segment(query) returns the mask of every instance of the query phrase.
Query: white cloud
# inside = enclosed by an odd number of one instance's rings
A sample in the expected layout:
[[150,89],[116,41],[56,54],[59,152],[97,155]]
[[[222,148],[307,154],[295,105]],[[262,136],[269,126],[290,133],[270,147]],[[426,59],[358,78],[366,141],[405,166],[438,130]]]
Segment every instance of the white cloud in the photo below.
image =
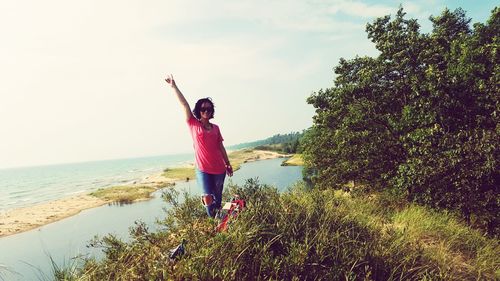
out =
[[373,5],[366,4],[362,2],[346,1],[337,1],[339,2],[334,4],[330,7],[330,11],[335,14],[335,13],[340,12],[353,16],[362,17],[366,18],[377,17],[383,16],[389,14],[395,10],[394,7],[375,4]]

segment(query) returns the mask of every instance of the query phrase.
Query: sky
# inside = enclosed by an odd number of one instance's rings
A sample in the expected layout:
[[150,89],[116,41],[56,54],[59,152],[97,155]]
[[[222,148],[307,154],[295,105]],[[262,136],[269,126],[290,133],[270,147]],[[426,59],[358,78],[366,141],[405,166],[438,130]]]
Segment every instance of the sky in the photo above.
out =
[[430,31],[429,15],[437,15],[446,7],[452,10],[461,6],[473,22],[486,22],[497,1],[418,0],[413,1],[281,0],[224,1],[218,0],[141,1],[137,0],[17,0],[0,2],[0,168],[187,153],[192,151],[192,143],[179,102],[164,80],[167,74],[173,74],[178,86],[192,107],[198,98],[211,97],[216,107],[214,122],[220,126],[225,146],[267,138],[275,134],[301,131],[311,126],[314,108],[305,101],[313,92],[333,86],[333,69],[341,58],[378,54],[373,44],[366,38],[365,25],[378,17],[393,14],[401,4],[410,17],[418,19],[424,33]]

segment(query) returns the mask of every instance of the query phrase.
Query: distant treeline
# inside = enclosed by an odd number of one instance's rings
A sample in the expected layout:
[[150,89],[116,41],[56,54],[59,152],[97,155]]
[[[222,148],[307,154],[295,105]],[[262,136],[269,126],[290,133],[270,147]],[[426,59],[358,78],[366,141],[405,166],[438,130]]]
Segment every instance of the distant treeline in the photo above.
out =
[[438,16],[430,17],[434,29],[428,34],[421,33],[416,19],[407,19],[401,8],[393,18],[389,16],[378,18],[366,27],[368,36],[379,51],[378,57],[358,57],[348,60],[342,59],[335,69],[336,77],[334,87],[318,91],[307,100],[316,108],[313,124],[302,140],[307,174],[314,184],[326,187],[342,187],[345,183],[354,181],[358,187],[368,190],[386,190],[397,196],[425,205],[459,212],[471,223],[487,228],[490,232],[497,233],[500,225],[499,217],[500,171],[500,9],[495,7],[488,22],[471,25],[463,10],[445,10]]
[[267,150],[277,151],[287,153],[295,153],[300,150],[299,147],[299,142],[300,138],[304,135],[304,132],[293,132],[286,134],[277,134],[271,137],[261,140],[239,144],[231,146],[228,146],[228,149],[235,149],[250,148],[250,147],[258,149]]

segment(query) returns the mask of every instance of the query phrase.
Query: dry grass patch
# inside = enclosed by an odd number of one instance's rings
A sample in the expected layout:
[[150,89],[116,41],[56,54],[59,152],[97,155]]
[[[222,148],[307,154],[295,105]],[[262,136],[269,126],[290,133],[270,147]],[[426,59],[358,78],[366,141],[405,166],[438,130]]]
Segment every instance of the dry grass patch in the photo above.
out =
[[240,169],[241,165],[246,162],[259,160],[260,158],[255,152],[255,150],[251,149],[241,149],[243,150],[232,151],[228,156],[234,171]]
[[190,167],[178,167],[168,168],[164,169],[163,177],[164,175],[164,177],[176,180],[184,180],[188,181],[196,178],[195,172],[195,168],[192,166]]
[[100,189],[94,192],[90,193],[90,195],[109,201],[113,202],[124,203],[131,203],[135,201],[148,199],[151,198],[151,194],[159,188],[160,186],[133,185],[135,186],[116,186],[108,188]]
[[283,160],[282,166],[303,166],[304,164],[303,157],[302,159],[302,154],[294,154],[292,157],[284,161]]

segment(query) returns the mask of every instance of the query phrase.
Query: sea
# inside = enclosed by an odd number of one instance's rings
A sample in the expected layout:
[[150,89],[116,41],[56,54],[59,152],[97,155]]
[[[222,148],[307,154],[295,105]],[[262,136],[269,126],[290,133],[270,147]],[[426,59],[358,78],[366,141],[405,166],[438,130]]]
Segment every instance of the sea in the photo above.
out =
[[0,169],[0,213],[10,209],[29,206],[45,202],[89,192],[98,189],[118,185],[124,185],[140,180],[149,175],[160,172],[164,169],[169,167],[183,165],[193,162],[195,156],[191,153],[159,156],[113,160],[109,160],[64,164],[6,169]]
[[[126,241],[129,237],[129,230],[137,222],[144,222],[152,232],[162,227],[156,222],[164,218],[169,207],[161,198],[161,190],[153,193],[153,199],[125,205],[110,204],[86,210],[76,215],[29,231],[0,238],[0,280],[53,280],[54,264],[58,267],[71,267],[80,263],[83,257],[102,257],[101,249],[89,247],[89,242],[96,236],[101,237],[111,234]],[[94,190],[99,188],[133,182],[153,173],[160,172],[167,167],[182,165],[192,162],[193,154],[174,155],[59,165],[0,170],[0,197],[1,207],[4,211],[8,209],[27,206]],[[302,179],[302,168],[294,166],[280,166],[284,159],[279,158],[246,163],[230,178],[226,178],[225,185],[234,184],[243,185],[249,178],[273,186],[282,192]],[[174,188],[182,192],[193,194],[201,194],[196,180],[177,182]]]

